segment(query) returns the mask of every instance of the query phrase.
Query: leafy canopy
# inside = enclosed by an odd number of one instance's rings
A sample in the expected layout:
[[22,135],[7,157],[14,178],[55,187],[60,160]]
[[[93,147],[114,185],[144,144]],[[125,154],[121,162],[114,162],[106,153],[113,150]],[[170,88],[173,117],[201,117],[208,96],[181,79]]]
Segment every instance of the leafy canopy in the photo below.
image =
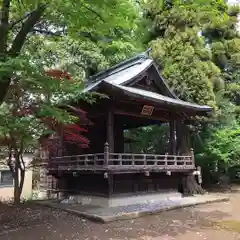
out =
[[[0,0],[0,8],[2,12],[0,24],[0,62],[0,103],[5,97],[13,76],[14,61],[19,56],[23,58],[27,52],[41,47],[48,49],[48,56],[47,60],[51,61],[55,64],[67,64],[70,58],[71,68],[77,69],[79,65],[83,76],[92,74],[104,67],[106,67],[107,63],[104,52],[111,57],[114,47],[121,39],[127,40],[126,36],[129,35],[128,41],[133,40],[135,31],[137,26],[136,22],[139,16],[135,2],[131,0],[102,0],[98,1],[92,0],[88,1],[80,0],[70,0],[66,1],[60,0],[47,1],[43,0],[20,0]],[[2,63],[11,60],[13,67],[8,69],[2,67]],[[124,45],[122,48],[128,49],[131,44]],[[35,59],[38,57],[34,54]],[[130,50],[126,50],[128,54]]]
[[151,31],[149,43],[153,50],[152,54],[162,69],[163,74],[169,84],[180,98],[190,101],[202,104],[207,104],[216,108],[215,92],[224,88],[224,82],[222,78],[220,70],[212,60],[212,53],[206,44],[206,40],[202,34],[203,27],[209,22],[215,21],[217,17],[221,16],[223,11],[228,8],[225,1],[203,1],[199,0],[195,1],[147,1],[145,8],[145,14],[147,18],[151,19]]

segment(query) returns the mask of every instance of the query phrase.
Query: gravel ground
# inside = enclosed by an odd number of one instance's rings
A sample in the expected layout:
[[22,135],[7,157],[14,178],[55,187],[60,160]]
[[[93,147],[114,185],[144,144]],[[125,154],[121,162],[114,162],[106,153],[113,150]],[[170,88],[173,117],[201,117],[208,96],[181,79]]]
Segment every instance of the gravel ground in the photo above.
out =
[[116,240],[171,240],[175,239],[180,240],[216,239],[221,240],[228,238],[228,240],[240,240],[240,210],[239,206],[240,198],[240,193],[232,193],[230,196],[230,202],[217,203],[171,211],[132,220],[121,221],[104,224],[94,223],[84,219],[61,211],[48,208],[27,203],[18,208],[16,207],[0,204],[0,240],[41,240],[39,239],[50,240]]

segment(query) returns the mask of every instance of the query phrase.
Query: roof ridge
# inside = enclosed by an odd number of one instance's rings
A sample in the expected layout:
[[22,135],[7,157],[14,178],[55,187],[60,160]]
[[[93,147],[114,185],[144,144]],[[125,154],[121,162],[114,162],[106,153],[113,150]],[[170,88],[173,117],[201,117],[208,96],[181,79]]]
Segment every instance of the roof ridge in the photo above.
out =
[[126,65],[126,68],[120,69],[122,70],[132,66],[140,62],[139,61],[139,60],[150,59],[149,53],[151,50],[152,49],[148,49],[148,50],[124,61],[111,67],[106,70],[100,72],[89,77],[88,82],[93,83],[98,81],[105,77],[113,74],[117,72],[118,71],[113,71]]

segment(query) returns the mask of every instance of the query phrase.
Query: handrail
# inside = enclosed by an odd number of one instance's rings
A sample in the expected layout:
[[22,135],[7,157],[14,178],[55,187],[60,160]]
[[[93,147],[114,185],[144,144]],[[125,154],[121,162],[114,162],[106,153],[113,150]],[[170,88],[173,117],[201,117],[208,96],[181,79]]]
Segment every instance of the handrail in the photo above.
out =
[[102,155],[105,153],[96,153],[92,154],[88,154],[76,155],[69,155],[57,157],[53,157],[50,159],[56,159],[65,158],[78,157],[89,156],[93,156]]
[[[162,153],[162,155],[154,154],[140,154],[136,153],[138,154],[132,153],[108,153],[111,155],[120,155],[133,156],[131,155],[138,156],[155,156],[166,157],[164,156],[173,157],[191,157],[191,155],[171,155],[167,154],[163,155]],[[52,159],[68,158],[77,157],[94,156],[104,155],[104,153],[97,153],[93,154],[89,154],[73,155],[69,155],[58,157],[53,157]]]
[[49,159],[48,165],[50,169],[74,169],[78,170],[85,169],[106,169],[104,168],[112,169],[117,169],[119,170],[129,168],[133,169],[134,168],[138,169],[141,168],[149,168],[154,167],[158,169],[164,169],[168,168],[172,169],[185,168],[187,169],[195,167],[194,160],[192,155],[172,155],[164,154],[166,155],[148,154],[142,154],[120,153],[109,153],[107,159],[104,153],[98,153],[94,154],[88,154],[68,156],[56,157]]

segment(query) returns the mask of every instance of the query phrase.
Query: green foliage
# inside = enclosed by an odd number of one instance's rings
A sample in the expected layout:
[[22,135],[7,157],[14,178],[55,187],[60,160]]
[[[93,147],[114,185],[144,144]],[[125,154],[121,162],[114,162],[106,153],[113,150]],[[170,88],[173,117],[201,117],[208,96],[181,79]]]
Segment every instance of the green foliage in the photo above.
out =
[[238,92],[240,82],[240,69],[240,40],[239,29],[237,26],[238,21],[237,17],[240,12],[240,5],[233,5],[224,10],[224,17],[219,16],[216,21],[210,22],[204,26],[203,33],[209,43],[213,53],[213,60],[216,65],[221,69],[223,78],[226,83],[227,96],[230,97],[231,101],[238,105],[239,105]]
[[107,59],[111,64],[112,65],[116,64],[126,59],[135,54],[137,54],[138,50],[135,45],[129,42],[125,42],[121,40],[117,41],[110,42],[112,43],[108,45],[103,49],[103,54],[105,55]]
[[[198,164],[202,166],[205,176],[216,176],[217,172],[229,167],[238,163],[240,159],[239,152],[239,146],[240,136],[239,131],[240,101],[239,96],[240,90],[239,86],[240,82],[239,65],[239,33],[236,27],[237,19],[239,12],[239,6],[229,6],[224,0],[214,1],[203,1],[199,0],[193,1],[167,1],[161,0],[155,1],[149,0],[142,3],[144,16],[148,21],[148,29],[150,29],[148,39],[149,44],[152,48],[152,55],[157,62],[161,70],[163,75],[170,86],[180,98],[193,102],[210,105],[214,107],[214,114],[209,118],[195,124],[193,140]],[[143,140],[138,143],[139,147],[145,144],[153,152],[162,147],[154,145],[154,134],[149,136],[149,130],[143,128],[141,133],[138,131],[139,140],[144,135]],[[155,132],[160,131],[160,127],[156,127]]]
[[[1,33],[0,38],[0,103],[6,95],[14,69],[14,64],[7,69],[2,66],[7,61],[11,58],[15,59],[17,57],[25,58],[26,54],[31,54],[30,56],[32,61],[42,60],[46,68],[50,67],[59,68],[69,71],[82,79],[84,79],[107,67],[109,63],[115,63],[132,54],[132,50],[136,48],[136,32],[140,14],[138,10],[138,6],[133,0],[122,0],[118,1],[114,0],[89,1],[81,0],[82,1],[70,0],[66,1],[58,0],[49,1],[9,0],[10,5],[3,8],[4,1],[0,1],[0,6],[3,10],[4,21],[1,21],[0,28]],[[114,60],[113,55],[119,55]]]
[[238,105],[240,105],[240,84],[236,83],[229,83],[227,86],[226,91],[226,95],[231,99]]
[[168,125],[164,125],[159,126],[155,125],[146,127],[133,129],[129,131],[129,130],[125,132],[125,136],[127,139],[131,139],[134,141],[128,144],[128,149],[130,152],[139,153],[145,153],[160,154],[164,154],[169,151],[167,145],[169,132]]
[[[214,1],[208,1],[203,5],[203,1],[191,1],[188,3],[183,3],[180,1],[174,1],[171,5],[167,5],[166,1],[158,1],[158,11],[152,9],[151,4],[154,4],[154,1],[149,1],[147,7],[147,11],[153,11],[150,15],[153,20],[152,24],[153,26],[152,41],[149,43],[153,50],[152,56],[162,68],[162,72],[169,84],[180,98],[190,101],[202,104],[207,104],[216,108],[215,93],[224,88],[224,83],[222,79],[220,70],[212,61],[212,54],[211,49],[207,48],[204,37],[200,35],[201,29],[207,21],[205,17],[211,18],[215,18],[215,12],[217,12],[217,7],[213,6],[210,13],[207,4],[212,5]],[[218,3],[218,7],[221,6],[221,10],[225,8],[223,1]]]
[[33,116],[28,116],[19,118],[12,115],[12,108],[9,108],[6,103],[3,103],[0,108],[0,118],[1,116],[0,125],[1,141],[1,145],[8,147],[14,144],[16,148],[19,149],[23,150],[32,149],[37,146],[37,141],[41,136],[44,132],[45,128],[43,124],[42,124],[40,120]]
[[[75,92],[81,88],[82,84],[80,80],[72,79],[71,81],[62,79],[62,80],[49,77],[41,64],[41,61],[33,62],[26,55],[25,58],[16,59],[14,68],[15,76],[10,86],[7,97],[0,107],[0,113],[1,117],[0,124],[0,130],[2,138],[1,144],[6,145],[11,148],[14,146],[19,151],[23,152],[30,147],[36,146],[38,139],[47,131],[52,130],[41,120],[46,117],[50,117],[61,123],[72,123],[75,119],[75,117],[71,116],[67,111],[58,107],[57,104],[67,104]],[[4,63],[8,67],[8,61]],[[13,66],[11,58],[11,66]]]
[[227,126],[221,129],[217,129],[211,134],[210,139],[206,147],[208,152],[213,158],[223,162],[229,167],[239,162],[240,158],[240,150],[239,146],[240,142],[240,124],[235,124],[233,125]]
[[66,25],[70,34],[79,37],[80,31],[85,31],[92,32],[95,34],[112,34],[113,30],[116,26],[122,28],[127,29],[135,27],[134,24],[134,19],[137,13],[136,9],[132,1],[124,0],[117,1],[113,0],[104,0],[98,1],[92,0],[88,1],[82,0],[78,1],[74,0],[69,0],[65,1],[59,0],[48,1],[42,0],[41,1],[35,0],[21,0],[23,1],[11,0],[11,13],[10,17],[11,21],[21,18],[27,13],[33,11],[40,4],[45,5],[44,13],[44,17],[43,21],[46,21],[46,24],[49,23],[56,26],[61,26]]
[[196,160],[197,164],[201,166],[203,171],[204,178],[207,183],[212,183],[218,181],[223,173],[227,173],[228,168],[239,164],[240,157],[239,152],[239,145],[240,137],[239,132],[240,126],[238,118],[237,107],[227,99],[224,96],[224,91],[217,93],[216,98],[218,109],[215,115],[206,123],[202,127],[201,131],[193,137],[195,153],[196,153]]

